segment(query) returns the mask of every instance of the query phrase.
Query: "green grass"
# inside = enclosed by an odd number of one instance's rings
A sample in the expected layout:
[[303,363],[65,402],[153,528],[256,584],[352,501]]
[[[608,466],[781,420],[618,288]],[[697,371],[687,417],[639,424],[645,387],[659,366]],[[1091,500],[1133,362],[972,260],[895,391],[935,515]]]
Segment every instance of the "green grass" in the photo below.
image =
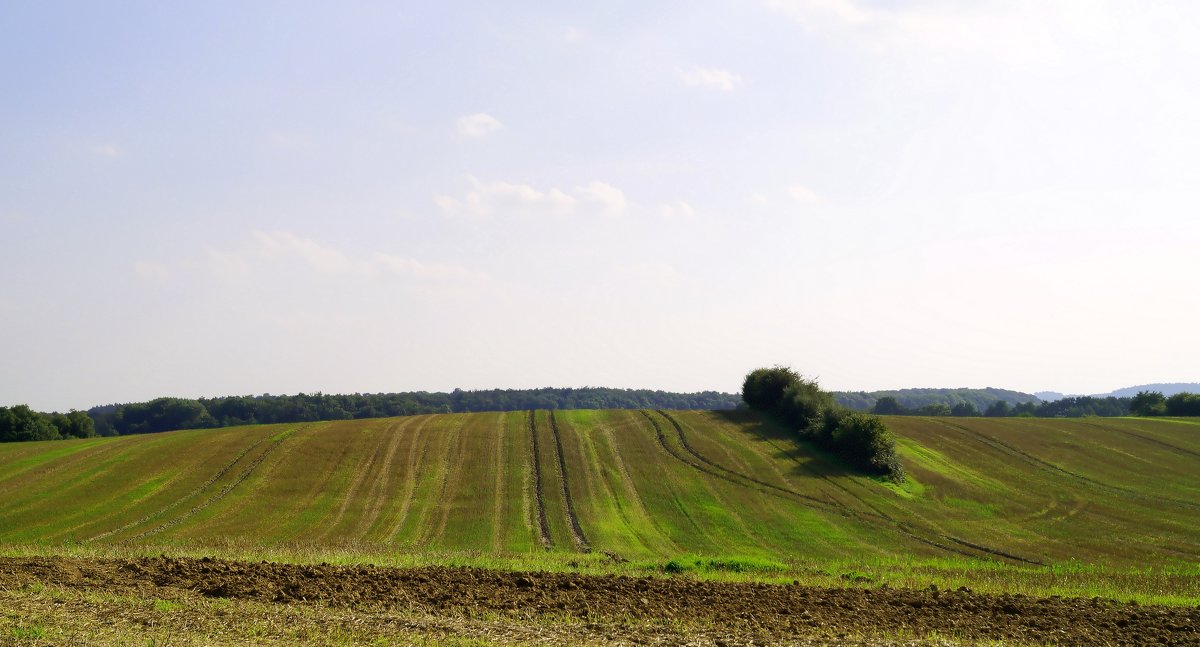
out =
[[[565,470],[561,472],[547,412],[537,412],[544,504],[555,548],[547,553],[539,545],[527,413],[481,413],[173,432],[148,436],[0,445],[0,544],[10,551],[214,554],[289,559],[321,554],[395,565],[444,562],[517,569],[568,569],[665,574],[665,565],[689,576],[798,580],[835,585],[881,583],[1021,590],[1178,601],[1197,600],[1196,570],[1200,560],[1200,429],[1190,420],[888,418],[910,479],[901,485],[860,475],[749,412],[556,411]],[[564,483],[592,552],[579,553],[571,538]]]

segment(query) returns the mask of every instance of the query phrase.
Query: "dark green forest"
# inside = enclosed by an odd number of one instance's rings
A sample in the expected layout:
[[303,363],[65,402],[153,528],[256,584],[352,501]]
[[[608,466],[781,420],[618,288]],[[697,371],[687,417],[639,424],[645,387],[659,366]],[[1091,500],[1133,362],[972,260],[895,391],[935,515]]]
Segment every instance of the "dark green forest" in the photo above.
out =
[[34,411],[24,404],[11,407],[0,407],[0,442],[47,440],[55,440],[67,438],[83,438],[95,436],[96,432],[93,421],[86,413],[73,410],[65,414],[59,413],[43,413]]
[[87,411],[95,422],[96,432],[104,436],[150,433],[179,429],[219,427],[252,424],[281,423],[370,418],[422,414],[543,409],[731,409],[740,405],[738,395],[710,391],[684,394],[661,391],[586,387],[582,388],[554,388],[435,392],[417,392],[339,395],[318,393],[312,394],[243,396],[192,399],[160,398],[147,402],[107,405]]

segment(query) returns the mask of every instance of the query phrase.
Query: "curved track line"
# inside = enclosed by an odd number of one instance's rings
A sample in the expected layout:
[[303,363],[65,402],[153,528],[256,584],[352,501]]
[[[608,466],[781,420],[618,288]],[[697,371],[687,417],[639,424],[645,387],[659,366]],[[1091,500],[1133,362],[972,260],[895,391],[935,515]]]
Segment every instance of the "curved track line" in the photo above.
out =
[[580,525],[575,509],[569,486],[561,436],[553,410],[549,410],[549,417],[550,427],[555,440],[556,452],[564,499],[564,506],[574,541],[578,548],[585,552],[590,551],[590,545]]
[[504,437],[506,414],[500,412],[496,419],[496,432],[495,461],[493,467],[495,471],[495,477],[493,487],[492,534],[492,551],[499,554],[502,550],[501,529],[503,504],[506,498],[505,486],[506,460]]
[[[685,464],[709,475],[742,487],[747,487],[746,480],[762,485],[766,485],[771,489],[758,491],[775,496],[781,496],[780,493],[792,495],[811,507],[817,507],[827,512],[832,512],[846,517],[855,516],[852,510],[840,504],[757,481],[743,476],[696,454],[700,462],[693,461],[682,455],[668,443],[662,427],[649,411],[641,410],[642,415],[650,422],[656,434],[660,446],[670,455]],[[793,500],[792,496],[786,499]]]
[[226,486],[207,500],[195,506],[186,513],[159,526],[129,538],[134,540],[157,534],[176,526],[208,507],[222,499],[231,491],[246,480],[250,475],[266,458],[276,448],[295,432],[295,427],[284,432],[248,465],[242,472],[235,481]]
[[404,418],[385,429],[383,433],[390,434],[391,436],[379,473],[373,481],[367,495],[369,506],[368,510],[363,513],[356,528],[356,533],[363,538],[368,534],[377,521],[384,507],[384,493],[391,481],[395,454],[403,438],[412,422],[412,418]]
[[328,522],[318,536],[319,540],[329,536],[343,519],[350,504],[356,497],[358,491],[377,462],[388,440],[381,434],[375,441],[375,447],[367,461],[366,465],[356,471],[343,497],[340,505],[334,514],[332,520]]
[[[403,502],[401,504],[399,514],[387,533],[386,542],[390,543],[394,542],[408,516],[417,485],[418,477],[417,470],[419,465],[423,464],[429,449],[429,443],[423,441],[427,435],[426,428],[432,419],[432,415],[425,415],[421,417],[421,422],[413,432],[414,437],[406,455],[407,468],[406,485]],[[418,453],[418,444],[421,449]]]
[[460,457],[467,455],[466,448],[470,437],[464,430],[469,416],[463,416],[460,423],[452,431],[456,436],[457,443],[453,442],[447,443],[447,449],[445,457],[445,468],[443,472],[443,479],[438,500],[442,504],[442,508],[439,512],[436,526],[426,523],[427,532],[422,535],[422,543],[428,544],[438,538],[444,539],[447,525],[453,509],[451,502],[459,488],[464,467],[464,462]]
[[89,542],[101,540],[151,521],[168,513],[189,499],[201,494],[231,470],[251,451],[268,439],[263,437],[245,448],[229,462],[210,478],[186,494],[164,507],[143,517],[119,527],[97,535],[84,541]]
[[[622,457],[611,428],[603,424],[598,424],[596,427],[611,447],[614,460],[618,474],[624,488],[630,496],[641,517],[647,521],[654,529],[662,540],[673,545],[676,551],[682,551],[678,544],[663,530],[654,516],[649,513],[641,496],[636,487],[623,457]],[[616,499],[616,492],[612,485],[601,475],[601,479],[612,495]],[[621,514],[629,521],[628,515],[622,510]],[[643,541],[643,545],[648,549],[652,548]]]
[[933,421],[943,426],[965,432],[978,438],[988,445],[997,450],[1015,457],[1042,470],[1062,474],[1108,491],[1127,495],[1132,497],[1194,509],[1200,509],[1200,504],[1164,497],[1157,496],[1118,486],[1105,483],[1066,469],[1020,450],[999,439],[963,426],[941,421]]
[[969,557],[979,557],[975,554],[967,552],[923,535],[933,536],[940,540],[969,548],[989,555],[1034,565],[1045,565],[1040,561],[1020,556],[965,540],[939,531],[920,528],[908,522],[901,521],[889,515],[846,487],[814,469],[785,448],[781,448],[765,435],[761,436],[769,445],[778,450],[807,472],[841,491],[871,511],[871,513],[861,513],[841,503],[835,504],[842,508],[852,517],[864,522],[879,525],[874,519],[882,520],[902,535],[920,543],[948,552]]
[[528,426],[531,438],[532,463],[534,476],[534,490],[540,535],[540,540],[543,547],[549,549],[553,544],[546,515],[543,493],[543,486],[539,453],[539,445],[535,411],[530,409],[528,417]]
[[1096,423],[1084,421],[1080,424],[1118,433],[1136,438],[1162,447],[1172,451],[1187,454],[1196,457],[1200,457],[1200,452],[1177,446],[1164,441],[1115,427],[1111,427]]

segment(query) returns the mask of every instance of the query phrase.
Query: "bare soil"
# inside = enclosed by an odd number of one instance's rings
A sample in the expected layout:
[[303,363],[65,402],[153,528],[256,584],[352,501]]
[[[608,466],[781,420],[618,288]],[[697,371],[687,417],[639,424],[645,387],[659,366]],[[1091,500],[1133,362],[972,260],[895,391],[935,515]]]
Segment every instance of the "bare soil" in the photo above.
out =
[[951,591],[874,588],[821,589],[789,585],[700,581],[686,578],[599,576],[564,573],[528,573],[440,567],[403,569],[362,566],[305,565],[233,562],[219,559],[158,557],[128,559],[0,558],[0,589],[13,590],[36,584],[165,598],[193,595],[280,604],[316,604],[336,608],[419,613],[427,617],[511,619],[516,622],[564,622],[581,631],[591,626],[660,624],[678,631],[692,628],[710,644],[799,643],[846,640],[894,643],[897,638],[933,636],[939,645],[946,640],[1069,645],[1200,645],[1200,607],[1143,606],[1103,599],[1039,598],[1016,595],[984,595],[964,589]]

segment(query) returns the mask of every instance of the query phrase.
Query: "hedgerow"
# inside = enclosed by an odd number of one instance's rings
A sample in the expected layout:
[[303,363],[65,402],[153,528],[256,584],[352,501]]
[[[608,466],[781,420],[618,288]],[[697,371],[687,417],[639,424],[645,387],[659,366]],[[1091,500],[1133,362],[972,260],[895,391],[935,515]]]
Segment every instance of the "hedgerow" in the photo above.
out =
[[762,368],[749,372],[743,383],[743,400],[747,405],[772,417],[797,433],[801,438],[835,454],[850,464],[868,473],[887,477],[896,481],[904,481],[904,472],[896,453],[894,436],[878,416],[854,412],[837,405],[831,394],[821,390],[817,382],[803,377],[788,367],[777,366],[772,368]]

